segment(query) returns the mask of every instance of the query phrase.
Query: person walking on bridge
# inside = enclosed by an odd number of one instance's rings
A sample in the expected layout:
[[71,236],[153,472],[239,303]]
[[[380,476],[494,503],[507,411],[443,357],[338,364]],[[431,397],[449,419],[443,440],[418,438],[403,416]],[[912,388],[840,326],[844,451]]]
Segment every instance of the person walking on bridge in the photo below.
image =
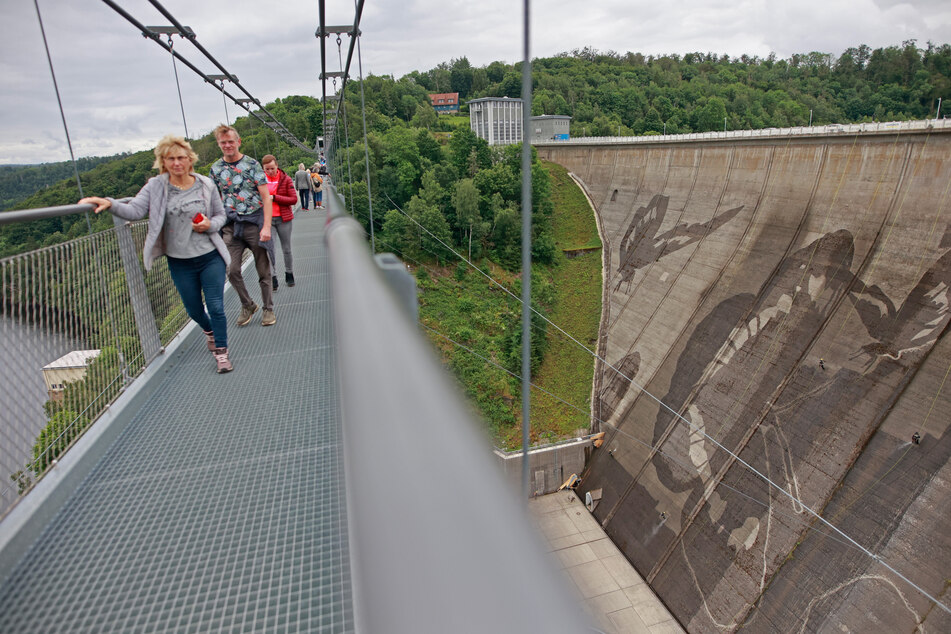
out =
[[243,251],[248,248],[252,252],[259,280],[263,310],[261,325],[267,327],[277,322],[274,311],[271,267],[266,243],[271,240],[272,202],[268,190],[265,172],[258,161],[240,152],[241,139],[235,127],[222,124],[215,129],[214,134],[223,156],[211,166],[210,175],[217,185],[228,217],[228,222],[222,230],[222,236],[231,256],[231,263],[228,269],[228,277],[243,305],[236,325],[243,326],[249,324],[253,315],[260,308],[251,298],[245,285],[241,270]]
[[159,175],[150,179],[128,204],[111,198],[85,197],[78,204],[94,204],[96,213],[106,210],[123,219],[138,220],[148,216],[148,227],[144,245],[144,266],[149,271],[157,257],[165,255],[169,272],[188,314],[204,331],[208,348],[214,354],[218,374],[234,370],[228,353],[227,322],[223,301],[225,274],[231,256],[219,232],[228,219],[215,183],[210,179],[191,171],[198,157],[185,138],[169,135],[160,140],[154,151],[156,159],[153,168],[159,169]]
[[322,201],[322,195],[323,179],[316,170],[310,173],[310,175],[312,182],[315,210],[324,208]]
[[301,205],[301,209],[305,211],[309,210],[309,203],[312,192],[312,185],[309,172],[305,168],[304,164],[300,163],[294,177],[294,184],[299,193]]
[[[297,201],[297,196],[294,190],[294,184],[289,176],[279,168],[277,160],[275,156],[268,154],[261,159],[267,179],[267,186],[272,199],[273,214],[272,223],[282,248],[285,271],[285,281],[288,287],[296,286],[293,271],[293,258],[291,250],[291,239],[293,215],[292,207]],[[272,286],[275,290],[278,285],[275,254],[272,264]]]

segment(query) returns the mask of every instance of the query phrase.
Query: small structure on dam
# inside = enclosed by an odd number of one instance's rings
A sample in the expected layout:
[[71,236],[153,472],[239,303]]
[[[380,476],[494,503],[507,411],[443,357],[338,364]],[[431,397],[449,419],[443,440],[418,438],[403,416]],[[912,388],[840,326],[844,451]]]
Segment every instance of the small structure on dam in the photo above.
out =
[[567,167],[583,185],[595,208],[604,246],[604,301],[594,390],[593,431],[605,431],[605,441],[588,462],[578,494],[601,489],[594,516],[689,632],[756,631],[950,631],[951,510],[951,337],[951,127],[937,121],[590,141],[573,140],[538,145],[539,156]]

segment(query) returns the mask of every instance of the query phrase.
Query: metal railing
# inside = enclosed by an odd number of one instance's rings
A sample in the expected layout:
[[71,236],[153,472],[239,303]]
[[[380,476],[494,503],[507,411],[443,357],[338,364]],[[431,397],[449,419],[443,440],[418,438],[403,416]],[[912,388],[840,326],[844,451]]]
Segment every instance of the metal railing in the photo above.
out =
[[[130,223],[116,219],[114,228],[0,260],[0,403],[0,517],[44,474],[123,389],[153,360],[188,321],[163,258],[146,274],[140,261],[147,221]],[[1,213],[0,224],[6,225],[91,210],[92,205],[70,206]]]
[[540,544],[522,517],[525,511],[503,479],[487,439],[472,419],[452,381],[374,261],[362,227],[353,219],[342,215],[342,204],[332,201],[338,216],[331,221],[326,234],[330,262],[343,428],[351,563],[357,631],[403,633],[430,631],[477,632],[588,632],[577,606],[543,556]]
[[859,134],[890,134],[906,132],[951,131],[951,120],[937,119],[922,120],[849,124],[835,124],[751,130],[736,130],[681,134],[660,134],[644,136],[627,136],[575,137],[565,140],[533,140],[533,145],[545,147],[553,147],[569,145],[620,144],[639,144],[727,140],[731,141],[796,136],[814,137]]

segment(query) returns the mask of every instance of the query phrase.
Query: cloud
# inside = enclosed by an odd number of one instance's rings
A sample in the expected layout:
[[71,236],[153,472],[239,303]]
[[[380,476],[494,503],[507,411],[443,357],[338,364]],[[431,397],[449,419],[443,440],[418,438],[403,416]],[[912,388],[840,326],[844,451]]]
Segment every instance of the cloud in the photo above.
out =
[[[539,58],[586,47],[651,55],[694,52],[785,57],[816,50],[837,56],[846,48],[864,43],[875,48],[917,38],[919,44],[951,42],[951,3],[938,0],[899,2],[892,0],[805,0],[796,3],[773,0],[686,0],[676,3],[619,0],[573,3],[551,0],[535,0],[532,5],[532,55]],[[171,56],[104,3],[73,3],[39,0],[67,122],[77,155],[151,147],[164,133],[184,131]],[[315,36],[318,4],[312,0],[288,0],[264,5],[257,0],[164,0],[163,5],[182,23],[194,29],[200,43],[262,103],[292,94],[319,96],[320,42]],[[494,0],[476,3],[453,0],[369,0],[364,9],[361,44],[364,73],[401,75],[464,56],[476,67],[497,60],[512,62],[522,58],[522,3]],[[0,163],[44,162],[69,158],[33,2],[7,2],[0,33]],[[178,75],[190,134],[203,134],[225,119],[222,96],[179,62]],[[147,27],[170,23],[146,0],[123,0],[122,7]],[[220,71],[187,41],[175,37],[173,46],[205,73],[216,74]],[[352,3],[327,3],[328,25],[353,24]],[[326,39],[328,70],[340,67],[335,36]],[[349,37],[342,37],[340,56],[346,58]],[[231,103],[228,116],[233,118],[239,109]]]

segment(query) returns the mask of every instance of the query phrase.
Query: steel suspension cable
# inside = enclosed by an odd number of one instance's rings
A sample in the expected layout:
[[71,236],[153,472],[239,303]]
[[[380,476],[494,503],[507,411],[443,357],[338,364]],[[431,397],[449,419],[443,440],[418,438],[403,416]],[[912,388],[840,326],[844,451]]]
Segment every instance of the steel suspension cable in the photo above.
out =
[[[205,73],[199,69],[187,59],[176,51],[172,50],[166,43],[164,43],[156,33],[152,31],[111,0],[102,0],[104,4],[110,7],[139,30],[147,38],[152,40],[164,49],[169,51],[173,56],[196,74],[200,76],[204,81],[223,93],[234,102],[238,104],[238,99],[226,91]],[[252,112],[246,107],[242,106],[244,109],[264,123],[264,119]],[[252,102],[256,103],[260,106],[258,100],[249,95]]]
[[[48,62],[69,151],[80,198],[84,197],[81,181],[69,133],[68,127],[51,56],[38,2],[38,0],[33,0]],[[104,294],[105,304],[110,317],[116,348],[123,374],[127,373],[127,367],[116,325],[116,321],[113,311],[108,287],[105,278],[99,251],[97,248],[95,252],[97,275]],[[84,214],[88,233],[92,235],[93,231],[88,209]]]
[[[195,73],[233,102],[241,107],[252,116],[257,117],[261,122],[266,123],[263,118],[240,103],[239,99],[224,89],[223,84],[220,86],[212,79],[188,60],[163,42],[156,33],[152,31],[111,0],[102,0],[102,2],[111,8],[137,28],[146,37],[152,40],[165,49]],[[235,76],[230,73],[196,41],[195,35],[178,22],[175,18],[156,2],[152,2],[173,24],[184,36],[210,60],[254,103],[279,127],[285,132],[295,145],[309,151],[287,128],[240,84]]]
[[[356,38],[359,34],[359,25],[361,18],[365,0],[355,0],[356,8],[353,31],[351,37],[346,64],[342,68],[342,83],[340,94],[344,93],[348,79],[348,75],[356,45]],[[321,13],[320,18],[320,28],[318,35],[322,41],[321,47],[322,57],[322,78],[326,78],[326,66],[324,60],[324,50],[323,37],[327,35],[325,29],[324,0],[319,0],[319,4]],[[342,104],[338,104],[335,124],[339,123],[339,115]],[[326,88],[324,83],[323,95],[326,102]],[[324,116],[326,119],[326,110]]]
[[[84,197],[83,191],[66,119],[55,73],[39,7],[38,0],[34,0],[35,8],[46,54],[61,118],[63,124],[68,148],[80,197]],[[85,213],[87,228],[91,234],[92,232],[88,212]]]
[[225,115],[225,123],[230,125],[230,119],[227,106],[227,100],[225,96],[224,86],[224,82],[222,79],[221,84],[221,89]]
[[319,0],[318,5],[318,9],[319,29],[318,34],[320,42],[321,71],[320,78],[321,82],[322,106],[322,118],[321,135],[324,140],[324,147],[329,157],[329,150],[327,146],[327,130],[326,121],[327,117],[326,108],[326,100],[327,96],[326,83],[326,46],[324,30],[326,26],[325,21],[325,0]]
[[[355,215],[354,210],[353,180],[351,171],[350,148],[346,111],[346,101],[344,91],[345,81],[343,81],[340,92],[338,93],[340,105],[339,109],[342,113],[342,119],[338,118],[337,126],[342,121],[344,132],[344,136],[346,143],[347,178],[350,189],[348,198],[349,200],[351,217]],[[345,79],[346,75],[343,70],[341,43],[342,45],[342,38],[338,34],[336,41],[338,48],[338,56],[341,72]],[[354,38],[355,34],[350,37]]]
[[189,136],[183,102],[182,93],[180,85],[179,76],[177,72],[177,65],[173,48],[173,38],[170,33],[168,36],[168,48],[171,55],[170,55],[172,62],[175,81],[179,99],[185,134],[185,138],[188,138]]
[[373,213],[368,146],[369,144],[368,139],[366,117],[366,111],[363,76],[362,71],[362,58],[360,46],[360,35],[356,33],[357,29],[355,24],[354,29],[355,33],[353,37],[357,37],[357,46],[359,77],[361,101],[361,111],[363,128],[367,194],[368,198],[370,234],[371,240],[371,253],[376,253],[375,248],[375,233]]
[[[241,85],[237,78],[232,74],[198,42],[196,35],[188,30],[157,0],[149,0],[149,2],[173,24],[195,47],[200,52],[229,78],[230,81],[248,97],[253,99],[253,95]],[[290,136],[296,138],[275,116],[262,106],[261,109]],[[235,103],[236,99],[230,95],[228,95]]]

